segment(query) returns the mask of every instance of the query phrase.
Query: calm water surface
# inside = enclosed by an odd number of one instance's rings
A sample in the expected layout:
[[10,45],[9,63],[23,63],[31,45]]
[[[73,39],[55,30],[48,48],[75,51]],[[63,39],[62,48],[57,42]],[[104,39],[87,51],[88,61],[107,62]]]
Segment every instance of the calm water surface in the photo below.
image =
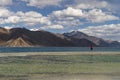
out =
[[[18,52],[79,52],[86,51],[90,51],[89,47],[0,47],[0,53],[5,53]],[[101,51],[108,52],[108,51],[113,52],[120,52],[120,48],[108,47],[94,47],[93,51],[97,51],[97,52]]]

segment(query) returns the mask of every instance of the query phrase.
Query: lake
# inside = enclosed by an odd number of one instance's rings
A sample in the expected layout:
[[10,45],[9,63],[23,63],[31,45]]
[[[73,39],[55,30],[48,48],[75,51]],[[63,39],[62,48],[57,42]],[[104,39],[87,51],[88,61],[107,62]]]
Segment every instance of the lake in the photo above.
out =
[[[0,47],[0,53],[5,53],[20,52],[83,52],[88,51],[86,52],[90,51],[89,47]],[[98,51],[106,52],[110,52],[108,51],[113,52],[120,52],[120,48],[110,47],[94,47],[93,51],[100,52]]]

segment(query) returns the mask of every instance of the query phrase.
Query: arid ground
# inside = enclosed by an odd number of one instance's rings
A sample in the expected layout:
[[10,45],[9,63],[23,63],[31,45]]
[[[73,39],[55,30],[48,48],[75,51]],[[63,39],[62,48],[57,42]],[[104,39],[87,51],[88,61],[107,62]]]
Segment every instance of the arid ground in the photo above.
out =
[[90,51],[92,52],[47,52],[21,53],[0,53],[0,80],[120,80],[120,52],[94,52]]

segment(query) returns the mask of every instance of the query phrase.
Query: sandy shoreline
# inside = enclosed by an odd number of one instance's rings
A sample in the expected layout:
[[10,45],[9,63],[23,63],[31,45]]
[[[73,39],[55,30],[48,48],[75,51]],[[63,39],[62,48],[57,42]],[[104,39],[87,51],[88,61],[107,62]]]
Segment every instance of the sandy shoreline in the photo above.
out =
[[89,51],[91,52],[26,52],[12,53],[0,53],[0,57],[14,56],[23,56],[36,55],[120,55],[120,52],[93,52]]

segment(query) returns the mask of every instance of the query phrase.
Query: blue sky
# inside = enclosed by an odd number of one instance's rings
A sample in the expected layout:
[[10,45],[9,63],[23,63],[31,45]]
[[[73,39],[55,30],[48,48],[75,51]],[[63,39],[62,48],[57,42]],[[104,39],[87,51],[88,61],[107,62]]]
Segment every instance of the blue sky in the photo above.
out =
[[111,40],[115,40],[120,41],[120,8],[119,10],[120,4],[120,0],[0,0],[0,26],[3,27],[7,28],[20,27],[24,27],[31,30],[37,30],[41,29],[46,30],[51,32],[60,33],[69,32],[74,30],[78,30],[85,33],[90,35],[95,36],[102,38]]

